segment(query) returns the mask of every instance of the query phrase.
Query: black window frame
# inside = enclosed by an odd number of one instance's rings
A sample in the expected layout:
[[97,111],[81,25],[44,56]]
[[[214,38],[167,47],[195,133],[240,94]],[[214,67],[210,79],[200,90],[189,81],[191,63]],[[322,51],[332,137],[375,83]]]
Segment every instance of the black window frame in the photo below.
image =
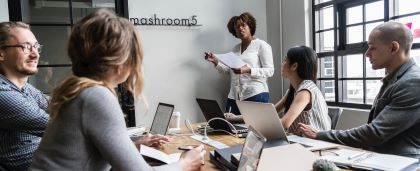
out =
[[[334,77],[324,77],[318,78],[318,83],[321,88],[321,81],[329,80],[334,81],[334,94],[335,96],[334,101],[327,101],[328,105],[333,106],[348,107],[353,108],[370,109],[373,105],[368,104],[366,94],[367,96],[366,83],[370,80],[381,80],[383,77],[366,77],[366,60],[363,60],[363,77],[355,78],[341,78],[342,72],[341,74],[342,67],[339,62],[339,58],[343,56],[357,54],[363,54],[363,58],[365,58],[364,54],[368,47],[366,40],[366,35],[365,30],[366,24],[380,22],[384,22],[404,17],[417,15],[420,14],[420,10],[412,13],[400,15],[390,15],[390,13],[394,14],[395,10],[394,5],[398,0],[332,0],[319,3],[321,0],[312,0],[312,29],[313,47],[318,47],[316,34],[328,31],[334,30],[334,46],[333,51],[321,52],[317,52],[318,58],[333,57],[334,65]],[[359,103],[354,103],[342,102],[343,96],[342,90],[343,86],[343,82],[349,80],[358,80],[363,82],[363,104]],[[381,19],[366,21],[365,5],[370,3],[383,1],[384,5],[384,17]],[[321,17],[317,19],[317,13],[324,8],[333,6],[333,28],[321,29],[317,30],[317,25],[322,21]],[[347,44],[346,36],[347,27],[357,25],[361,25],[363,28],[363,41],[358,43]],[[363,22],[346,25],[346,9],[356,6],[359,6],[362,5],[363,11]],[[412,49],[420,49],[420,43],[413,43]],[[318,60],[319,67],[321,64],[321,60]]]

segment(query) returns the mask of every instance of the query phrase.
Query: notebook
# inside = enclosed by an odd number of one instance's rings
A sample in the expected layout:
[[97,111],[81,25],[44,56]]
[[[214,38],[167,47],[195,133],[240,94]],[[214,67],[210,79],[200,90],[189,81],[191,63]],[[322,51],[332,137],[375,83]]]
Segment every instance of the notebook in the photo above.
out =
[[163,103],[159,103],[157,108],[156,111],[150,130],[151,133],[156,134],[166,135],[171,117],[174,109],[174,105],[170,104]]
[[246,125],[252,126],[256,130],[261,133],[265,137],[266,137],[268,141],[275,140],[283,140],[288,142],[287,136],[276,110],[273,104],[269,103],[263,103],[244,101],[235,101],[242,115]]
[[332,161],[339,166],[349,166],[355,168],[370,170],[374,169],[377,170],[392,171],[401,170],[419,161],[418,159],[400,156],[394,155],[376,153],[367,151],[363,151],[347,149],[340,149],[338,150],[323,156],[321,158]]
[[[207,121],[214,118],[219,118],[226,119],[223,112],[216,101],[215,100],[205,99],[196,98],[196,100],[203,114]],[[213,120],[208,123],[210,127],[214,129],[215,130],[224,130],[235,134],[235,130],[229,126],[229,124],[224,121],[220,120]],[[239,124],[232,124],[235,128],[238,134],[239,133],[246,133],[248,128],[243,125]]]
[[242,150],[240,157],[238,168],[238,171],[254,171],[257,169],[262,150],[265,142],[266,142],[266,138],[263,136],[250,126],[248,129],[248,133],[244,144]]

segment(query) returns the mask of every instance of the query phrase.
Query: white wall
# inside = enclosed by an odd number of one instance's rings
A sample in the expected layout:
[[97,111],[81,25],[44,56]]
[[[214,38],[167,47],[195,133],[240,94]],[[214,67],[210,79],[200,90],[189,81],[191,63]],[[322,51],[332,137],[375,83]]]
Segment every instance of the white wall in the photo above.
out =
[[152,121],[156,108],[157,102],[164,102],[174,104],[177,111],[181,112],[182,118],[187,117],[195,121],[204,119],[195,100],[196,97],[215,99],[223,106],[229,90],[229,77],[218,73],[211,64],[205,61],[203,53],[206,51],[212,51],[216,53],[222,53],[229,52],[235,44],[239,43],[239,39],[234,38],[227,30],[226,25],[230,17],[249,11],[254,15],[257,21],[257,30],[255,36],[263,40],[267,40],[267,20],[266,5],[265,1],[257,0],[202,0],[198,1],[192,0],[180,0],[176,1],[158,0],[151,1],[147,0],[129,0],[129,18],[148,18],[155,14],[159,17],[176,18],[187,18],[197,14],[198,23],[204,26],[191,28],[169,26],[137,26],[141,33],[145,56],[144,64],[145,80],[144,94],[149,104],[147,112],[142,102],[136,103],[136,119],[137,125],[145,124],[149,125]]
[[8,3],[7,0],[0,0],[0,22],[7,21],[9,21],[8,7]]

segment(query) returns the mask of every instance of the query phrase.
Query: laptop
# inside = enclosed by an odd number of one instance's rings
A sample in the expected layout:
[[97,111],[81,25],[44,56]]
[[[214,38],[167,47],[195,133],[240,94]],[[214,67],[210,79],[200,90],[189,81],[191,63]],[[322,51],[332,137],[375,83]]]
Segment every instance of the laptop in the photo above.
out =
[[174,109],[174,105],[170,104],[163,103],[159,103],[157,107],[153,122],[152,123],[150,130],[151,133],[156,134],[166,135],[171,117]]
[[[232,133],[236,133],[234,129],[228,124],[223,112],[218,104],[216,100],[215,100],[196,98],[196,100],[203,114],[207,121],[214,118],[221,118],[226,120],[226,122],[221,120],[213,120],[209,123],[209,126],[215,130],[224,130]],[[239,133],[246,133],[248,128],[243,125],[245,124],[232,124],[235,128],[238,134]]]
[[283,140],[288,142],[287,135],[282,124],[275,108],[273,104],[269,103],[262,103],[246,101],[235,101],[242,115],[246,125],[252,126],[256,130],[261,133],[265,137],[266,137],[268,141],[275,140]]
[[233,163],[238,164],[238,171],[255,171],[257,168],[262,151],[264,147],[264,143],[266,142],[266,138],[257,131],[250,126],[248,129],[248,133],[242,149],[241,153],[233,154],[232,153],[231,160]]

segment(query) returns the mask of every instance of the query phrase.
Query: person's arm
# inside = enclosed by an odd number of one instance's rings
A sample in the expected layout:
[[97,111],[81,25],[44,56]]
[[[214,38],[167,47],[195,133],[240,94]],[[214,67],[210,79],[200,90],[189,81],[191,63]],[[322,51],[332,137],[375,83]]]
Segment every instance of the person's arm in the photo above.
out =
[[1,111],[0,118],[0,129],[11,130],[16,130],[21,131],[41,137],[43,134],[48,124],[49,116],[44,109],[39,106],[37,102],[30,101],[32,99],[22,97],[22,95],[16,92],[10,91],[2,91],[0,94],[0,107]]
[[230,68],[227,66],[218,61],[214,54],[210,52],[205,52],[205,59],[210,62],[214,64],[215,68],[220,72],[225,73],[230,73]]
[[263,78],[272,77],[274,73],[274,69],[273,58],[272,50],[271,46],[267,43],[263,41],[259,41],[261,42],[260,47],[258,53],[259,61],[261,65],[261,67],[259,68],[251,68],[250,74],[252,77],[256,77]]
[[281,119],[284,128],[289,128],[290,126],[294,121],[302,112],[309,103],[310,105],[311,100],[311,96],[309,91],[307,90],[300,90],[296,95],[289,109]]
[[[366,124],[359,127],[347,130],[335,130],[322,132],[318,132],[316,136],[317,139],[339,143],[355,147],[363,147],[379,145],[402,133],[414,125],[420,123],[420,117],[419,113],[420,109],[420,96],[412,92],[417,92],[420,84],[420,80],[413,80],[406,82],[404,86],[396,86],[388,100],[390,101],[378,115],[370,124]],[[379,99],[379,104],[383,99]]]
[[275,105],[276,111],[279,112],[284,109],[286,100],[289,92],[289,90],[287,90],[285,94]]
[[152,147],[157,147],[167,143],[171,140],[170,139],[168,136],[161,135],[159,134],[155,134],[147,133],[147,134],[141,137],[135,141],[133,142],[137,145],[136,146],[144,145]]

